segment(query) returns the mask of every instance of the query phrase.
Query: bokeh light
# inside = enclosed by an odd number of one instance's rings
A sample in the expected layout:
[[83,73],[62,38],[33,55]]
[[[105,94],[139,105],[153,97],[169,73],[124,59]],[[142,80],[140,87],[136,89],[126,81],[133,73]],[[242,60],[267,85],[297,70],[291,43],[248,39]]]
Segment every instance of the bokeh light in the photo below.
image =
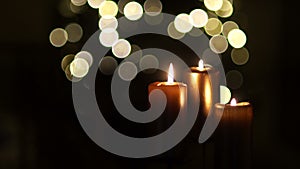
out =
[[133,0],[119,0],[117,4],[118,6],[119,12],[122,14],[124,14],[124,8],[126,4],[132,1]]
[[243,65],[247,63],[249,59],[249,53],[247,49],[248,48],[243,47],[238,49],[234,48],[232,49],[231,54],[231,58],[234,64],[235,63],[237,65]]
[[226,18],[231,16],[233,12],[233,6],[230,1],[226,0],[223,0],[223,4],[221,8],[222,9],[217,10],[216,13],[217,15],[221,17]]
[[71,62],[70,67],[71,74],[75,77],[79,78],[83,78],[88,72],[89,70],[89,66],[88,62],[84,59],[80,58],[73,58],[75,59]]
[[114,55],[115,56],[119,58],[124,58],[128,56],[130,54],[131,50],[131,45],[127,40],[123,39],[120,39],[113,45],[112,50],[112,51]]
[[159,14],[155,16],[151,16],[147,14],[144,15],[144,19],[147,24],[152,25],[158,25],[162,22],[164,18],[162,13]]
[[146,55],[142,57],[139,63],[139,65],[140,69],[144,71],[146,73],[151,73],[155,72],[158,67],[159,69],[159,61],[156,56],[152,55]]
[[118,11],[118,7],[116,3],[113,1],[104,1],[104,3],[103,1],[99,7],[99,15],[102,17],[109,16],[113,16],[113,17],[117,15]]
[[222,34],[227,38],[228,37],[228,33],[233,29],[238,29],[239,28],[238,24],[233,21],[225,21],[227,22],[223,23],[223,27]]
[[128,3],[127,3],[124,8],[124,14],[126,18],[132,21],[135,21],[139,19],[143,16],[143,7],[137,2],[133,1]]
[[131,46],[131,51],[130,55],[127,59],[127,61],[130,61],[134,63],[138,64],[143,55],[143,51],[142,51],[141,47],[137,46],[139,45],[134,44],[132,45]]
[[118,65],[118,63],[116,59],[111,56],[106,56],[102,58],[99,63],[99,70],[105,75],[112,75],[117,67]]
[[232,70],[227,73],[226,74],[226,79],[228,87],[232,89],[237,89],[241,87],[243,83],[243,76],[239,71],[235,70]]
[[118,19],[117,21],[116,17],[112,16],[108,16],[104,17],[101,17],[99,21],[99,24],[98,25],[100,30],[102,30],[108,28],[117,29],[118,25]]
[[191,22],[194,27],[199,28],[203,27],[207,24],[208,20],[208,16],[207,14],[204,10],[200,9],[193,9],[195,10],[191,11],[189,17],[190,15],[190,18]]
[[185,34],[178,31],[175,27],[174,22],[171,22],[168,26],[167,31],[169,36],[174,39],[179,39],[183,38]]
[[216,11],[220,9],[221,8],[223,4],[223,0],[204,0],[204,4],[206,8],[212,11]]
[[91,54],[92,53],[90,53],[87,51],[82,51],[78,52],[75,56],[74,59],[79,58],[85,59],[88,63],[89,64],[89,68],[93,63],[93,58]]
[[81,14],[82,13],[87,9],[85,5],[79,6],[74,5],[71,1],[69,4],[69,6],[70,10],[75,14]]
[[56,29],[52,30],[49,36],[50,43],[55,47],[61,47],[65,45],[68,39],[68,35],[66,31],[64,29],[60,28],[54,28]]
[[201,29],[194,27],[192,29],[188,34],[193,37],[200,37],[203,33],[203,31]]
[[222,32],[223,28],[222,24],[220,20],[216,18],[209,18],[207,23],[204,27],[206,33],[211,36],[218,35]]
[[247,38],[245,34],[242,30],[238,29],[232,29],[228,34],[228,41],[231,46],[235,48],[241,48],[246,44]]
[[123,79],[125,81],[129,81],[133,80],[136,76],[138,71],[137,72],[137,68],[135,64],[131,62],[125,62],[121,64],[118,69],[118,73],[121,79]]
[[93,9],[98,9],[100,7],[101,3],[102,3],[106,0],[87,0],[88,3],[90,7],[95,8]]
[[146,14],[150,16],[155,16],[159,15],[162,11],[163,6],[162,5],[161,1],[159,0],[146,0],[144,3],[144,9]]
[[226,51],[228,47],[228,43],[226,37],[222,35],[217,35],[215,36],[214,36],[210,39],[209,44],[210,47],[212,51],[218,54],[222,53]]
[[114,29],[110,28],[108,28],[103,30],[102,30],[99,37],[100,42],[103,46],[107,47],[111,47],[118,41],[119,37],[119,36],[118,32]]
[[220,88],[220,103],[223,104],[227,104],[231,99],[231,92],[229,88],[225,86],[221,85]]
[[70,64],[66,67],[65,71],[65,75],[68,80],[72,82],[78,82],[83,78],[78,78],[73,76],[71,73],[70,68]]
[[65,28],[65,29],[68,35],[68,41],[74,43],[79,42],[83,35],[83,31],[82,28],[79,24],[75,23],[72,23],[68,24]]
[[73,54],[69,54],[67,55],[62,59],[61,63],[61,67],[64,72],[69,64],[70,66],[70,64],[73,60],[75,55]]
[[190,30],[194,27],[193,26],[190,19],[189,15],[184,13],[182,13],[176,16],[174,21],[174,25],[177,30],[178,31],[182,33],[186,33],[190,31],[192,31]]
[[75,5],[76,6],[82,6],[86,4],[87,0],[71,0],[71,3]]

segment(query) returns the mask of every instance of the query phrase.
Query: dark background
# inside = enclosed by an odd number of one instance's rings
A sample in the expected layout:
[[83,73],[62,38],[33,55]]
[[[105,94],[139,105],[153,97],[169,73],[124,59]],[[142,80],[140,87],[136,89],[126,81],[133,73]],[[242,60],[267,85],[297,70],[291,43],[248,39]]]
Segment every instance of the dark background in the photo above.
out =
[[[61,60],[65,54],[78,52],[81,46],[96,29],[97,12],[91,9],[79,16],[69,19],[62,17],[57,10],[59,0],[51,0],[45,1],[31,0],[29,1],[5,1],[1,2],[0,39],[1,72],[0,129],[0,169],[26,169],[37,168],[41,169],[64,168],[147,168],[166,168],[165,163],[142,160],[133,160],[117,157],[103,150],[91,141],[81,128],[73,108],[72,101],[71,83],[66,78],[60,67]],[[250,53],[250,60],[245,66],[237,67],[224,58],[225,71],[233,69],[239,70],[244,76],[244,82],[242,88],[232,93],[239,93],[252,102],[254,107],[253,168],[278,168],[294,169],[299,168],[300,157],[299,152],[298,122],[300,115],[298,108],[297,70],[299,57],[298,46],[296,11],[296,6],[290,2],[267,0],[263,1],[257,0],[248,1],[244,0],[237,0],[238,9],[232,17],[246,33],[248,38],[247,47]],[[81,24],[85,32],[83,39],[78,43],[60,49],[52,46],[49,42],[48,37],[51,30],[57,27],[63,27],[72,20]],[[181,1],[165,1],[163,11],[167,13],[176,14],[180,12],[187,12],[201,4],[197,0]],[[177,165],[173,168],[198,168],[192,164]]]

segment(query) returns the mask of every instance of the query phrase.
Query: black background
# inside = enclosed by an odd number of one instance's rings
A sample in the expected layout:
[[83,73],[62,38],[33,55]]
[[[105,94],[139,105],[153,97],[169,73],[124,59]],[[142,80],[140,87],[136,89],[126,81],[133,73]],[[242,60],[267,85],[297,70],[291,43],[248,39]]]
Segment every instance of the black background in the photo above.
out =
[[[25,169],[37,168],[41,169],[64,168],[147,168],[166,168],[165,163],[142,160],[132,160],[115,156],[103,150],[91,141],[81,128],[73,108],[72,101],[71,83],[66,78],[60,67],[61,60],[65,54],[78,52],[81,46],[97,28],[97,10],[88,9],[84,14],[71,19],[62,17],[57,9],[58,0],[7,1],[1,2],[0,54],[1,58],[0,70],[1,74],[0,127],[0,168],[7,169],[19,168]],[[267,0],[263,1],[255,0],[250,1],[242,0],[236,0],[239,7],[232,17],[246,33],[248,38],[247,47],[250,53],[250,60],[246,65],[238,67],[224,57],[225,72],[232,69],[239,70],[244,76],[244,84],[240,90],[233,91],[234,95],[246,98],[253,103],[255,112],[254,121],[253,150],[254,155],[253,168],[280,168],[293,169],[299,168],[299,151],[298,122],[300,115],[298,108],[298,64],[299,52],[297,32],[297,7],[290,2]],[[69,44],[63,48],[54,48],[49,42],[48,37],[51,30],[57,27],[63,27],[71,21],[75,21],[81,24],[85,32],[83,40],[76,44]],[[202,4],[195,0],[183,1],[171,1],[163,0],[164,12],[173,14],[188,12]],[[191,164],[187,167],[183,165],[174,166],[174,168],[197,168]]]

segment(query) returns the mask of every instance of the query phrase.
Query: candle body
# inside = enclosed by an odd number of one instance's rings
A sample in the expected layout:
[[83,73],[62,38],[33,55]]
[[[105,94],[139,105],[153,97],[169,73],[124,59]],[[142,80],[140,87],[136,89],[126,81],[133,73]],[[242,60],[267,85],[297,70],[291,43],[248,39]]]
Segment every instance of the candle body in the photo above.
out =
[[219,85],[220,87],[219,76],[219,72],[211,67],[204,67],[206,68],[200,70],[198,67],[191,67],[191,72],[189,72],[186,76],[186,81],[188,85],[188,98],[189,102],[193,102],[193,101],[198,99],[200,101],[197,120],[191,132],[191,136],[196,139],[198,140],[199,135],[207,116],[213,108],[214,104],[218,102],[220,94]]
[[221,120],[217,129],[216,130],[214,138],[215,140],[215,168],[218,169],[232,168],[233,169],[248,169],[252,168],[251,164],[252,160],[252,129],[253,113],[252,106],[247,102],[239,103],[235,106],[220,104],[219,103],[215,104],[215,108],[214,115],[218,116],[222,116]]

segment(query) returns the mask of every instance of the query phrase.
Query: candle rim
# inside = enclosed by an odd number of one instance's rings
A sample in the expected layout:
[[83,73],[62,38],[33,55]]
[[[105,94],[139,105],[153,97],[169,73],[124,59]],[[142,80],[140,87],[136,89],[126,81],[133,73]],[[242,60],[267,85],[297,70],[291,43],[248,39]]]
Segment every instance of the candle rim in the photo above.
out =
[[179,86],[177,85],[182,86],[186,86],[188,85],[182,82],[171,82],[173,83],[163,82],[157,81],[155,82],[150,83],[150,85],[154,85],[159,87],[160,86]]
[[235,104],[237,105],[232,105],[229,103],[223,104],[221,103],[217,103],[214,105],[218,108],[233,107],[231,108],[236,107],[244,107],[251,106],[250,102],[244,101],[243,102],[239,102]]

